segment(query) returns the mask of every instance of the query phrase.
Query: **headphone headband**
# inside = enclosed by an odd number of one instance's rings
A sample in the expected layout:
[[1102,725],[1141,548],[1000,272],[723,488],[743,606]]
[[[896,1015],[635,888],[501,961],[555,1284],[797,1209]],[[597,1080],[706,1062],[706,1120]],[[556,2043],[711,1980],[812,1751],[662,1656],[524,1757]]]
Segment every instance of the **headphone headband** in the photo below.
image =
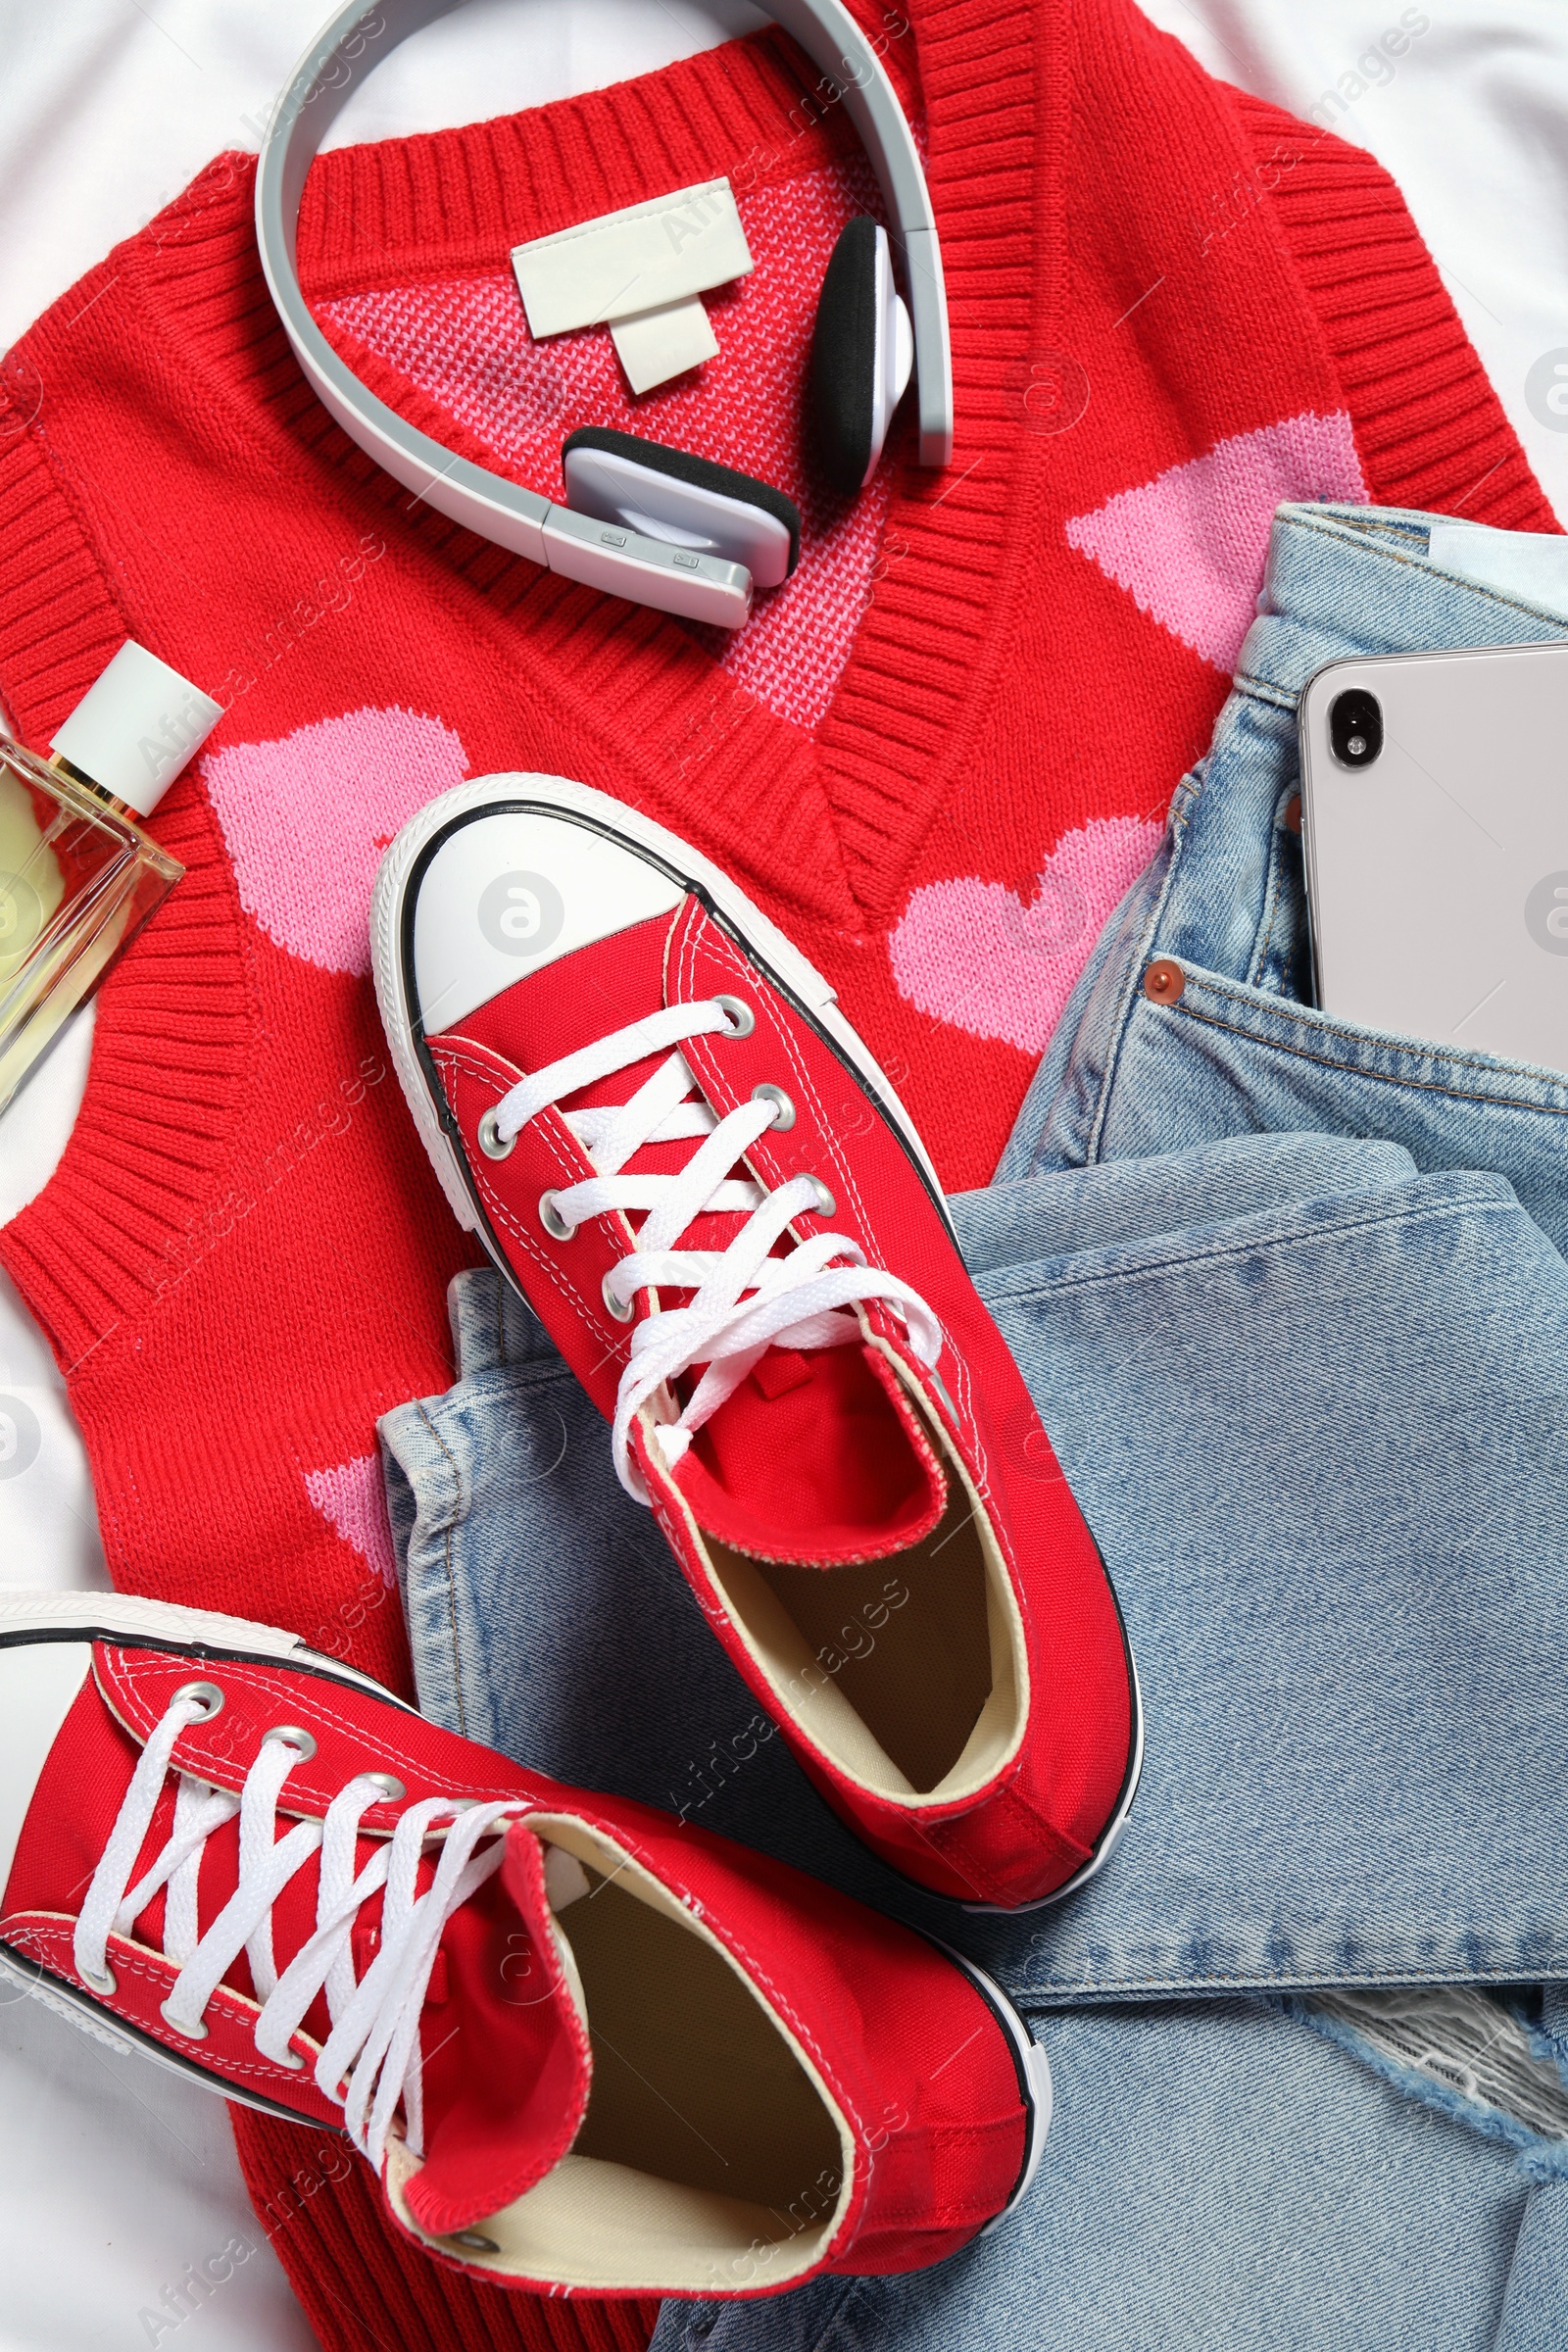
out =
[[[752,580],[742,566],[606,526],[447,451],[371,395],[334,351],[305,304],[297,275],[295,234],[305,178],[326,133],[356,84],[402,40],[462,4],[460,0],[350,0],[310,46],[273,110],[260,155],[256,199],[258,241],[266,280],[302,369],[335,421],[393,477],[451,519],[542,565],[593,587],[686,616],[737,627],[749,609]],[[887,74],[842,0],[765,0],[767,10],[837,87],[876,172],[905,263],[919,403],[919,464],[936,468],[950,462],[953,436],[952,373],[940,247],[926,184],[910,129]]]

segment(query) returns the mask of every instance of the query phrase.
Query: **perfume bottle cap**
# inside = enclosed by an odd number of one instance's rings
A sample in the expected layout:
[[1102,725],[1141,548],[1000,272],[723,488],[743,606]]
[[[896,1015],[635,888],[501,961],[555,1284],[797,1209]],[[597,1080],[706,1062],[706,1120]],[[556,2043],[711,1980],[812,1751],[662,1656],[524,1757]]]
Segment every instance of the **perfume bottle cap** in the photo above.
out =
[[124,643],[52,739],[51,749],[74,768],[141,815],[148,815],[222,715],[223,709],[132,640]]

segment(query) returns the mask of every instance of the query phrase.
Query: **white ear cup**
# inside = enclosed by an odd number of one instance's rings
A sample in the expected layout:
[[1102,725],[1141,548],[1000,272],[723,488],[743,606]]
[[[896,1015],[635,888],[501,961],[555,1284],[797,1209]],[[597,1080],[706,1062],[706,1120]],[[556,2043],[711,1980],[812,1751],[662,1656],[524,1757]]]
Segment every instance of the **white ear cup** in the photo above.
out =
[[853,496],[874,473],[897,407],[910,379],[915,348],[910,317],[896,288],[888,232],[866,215],[848,221],[833,251],[819,295],[811,348],[810,383],[817,462],[826,479],[841,496]]
[[676,566],[708,555],[745,566],[760,589],[777,586],[792,572],[800,550],[800,516],[792,501],[770,484],[683,451],[608,428],[587,427],[570,434],[563,448],[563,471],[570,510],[673,548]]
[[875,342],[871,404],[870,457],[861,482],[863,487],[876,469],[895,412],[909,382],[913,364],[913,333],[908,312],[895,285],[889,241],[886,230],[878,224],[875,234]]

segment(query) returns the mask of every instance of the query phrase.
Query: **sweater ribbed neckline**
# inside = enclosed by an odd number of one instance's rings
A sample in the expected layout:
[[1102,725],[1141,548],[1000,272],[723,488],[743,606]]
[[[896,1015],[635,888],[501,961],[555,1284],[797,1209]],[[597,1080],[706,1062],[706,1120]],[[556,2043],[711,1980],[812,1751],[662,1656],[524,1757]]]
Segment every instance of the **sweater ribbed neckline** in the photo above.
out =
[[[940,476],[912,466],[909,419],[900,421],[884,545],[896,549],[859,624],[835,699],[813,741],[764,709],[716,753],[703,752],[717,793],[755,791],[759,774],[778,779],[771,814],[782,840],[804,800],[822,804],[817,869],[834,880],[814,910],[853,930],[885,920],[983,710],[1003,645],[994,624],[996,580],[1011,570],[1028,527],[1025,502],[1008,493],[1020,423],[1007,390],[1030,347],[1041,254],[1059,242],[1059,224],[1040,212],[1037,51],[1066,44],[1062,0],[920,0],[908,32],[889,39],[885,59],[924,134],[929,184],[940,222],[952,329],[956,427],[954,466]],[[715,174],[747,187],[792,178],[857,142],[837,109],[820,120],[808,97],[816,78],[785,35],[771,29],[630,82],[489,124],[334,151],[319,159],[307,185],[299,235],[302,285],[317,307],[347,291],[498,268],[515,242]],[[571,640],[573,660],[594,667],[596,697],[612,707],[625,692],[665,744],[703,732],[728,677],[678,624],[626,613],[564,584],[523,579],[530,630]],[[394,371],[357,352],[354,363],[402,413],[491,467],[507,468]],[[491,555],[432,521],[447,556],[484,564]],[[1048,212],[1059,206],[1059,174],[1050,174]],[[205,333],[199,310],[185,309],[193,339]],[[182,302],[193,293],[188,271],[176,270]],[[220,299],[210,331],[228,332]]]

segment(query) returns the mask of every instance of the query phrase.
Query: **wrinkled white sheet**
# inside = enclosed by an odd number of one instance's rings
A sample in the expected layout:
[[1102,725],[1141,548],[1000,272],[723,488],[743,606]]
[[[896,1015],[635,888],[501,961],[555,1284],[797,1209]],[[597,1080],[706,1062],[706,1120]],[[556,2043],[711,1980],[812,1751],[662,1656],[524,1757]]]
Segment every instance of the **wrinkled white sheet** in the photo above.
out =
[[[1526,382],[1536,362],[1568,343],[1568,13],[1559,0],[1446,0],[1433,9],[1365,0],[1144,0],[1149,14],[1218,74],[1329,125],[1377,156],[1397,178],[1557,514],[1568,522],[1568,433],[1530,408]],[[150,2067],[115,2060],[25,1999],[0,2008],[0,2352],[198,2341],[209,2352],[288,2351],[311,2340],[247,2204],[222,2107]],[[329,8],[319,0],[71,0],[67,8],[0,0],[0,351],[222,147],[255,147],[270,100]],[[471,0],[384,66],[341,117],[332,143],[461,123],[655,69],[759,21],[739,0]],[[104,1582],[83,1450],[46,1347],[0,1277],[0,1403],[18,1397],[38,1423],[37,1448],[24,1472],[0,1479],[0,1581],[65,1587]],[[76,1116],[90,1045],[90,1018],[82,1018],[0,1124],[0,1223],[43,1188]],[[172,2332],[155,2317],[165,2290],[237,2235],[256,2250],[205,2305]]]

